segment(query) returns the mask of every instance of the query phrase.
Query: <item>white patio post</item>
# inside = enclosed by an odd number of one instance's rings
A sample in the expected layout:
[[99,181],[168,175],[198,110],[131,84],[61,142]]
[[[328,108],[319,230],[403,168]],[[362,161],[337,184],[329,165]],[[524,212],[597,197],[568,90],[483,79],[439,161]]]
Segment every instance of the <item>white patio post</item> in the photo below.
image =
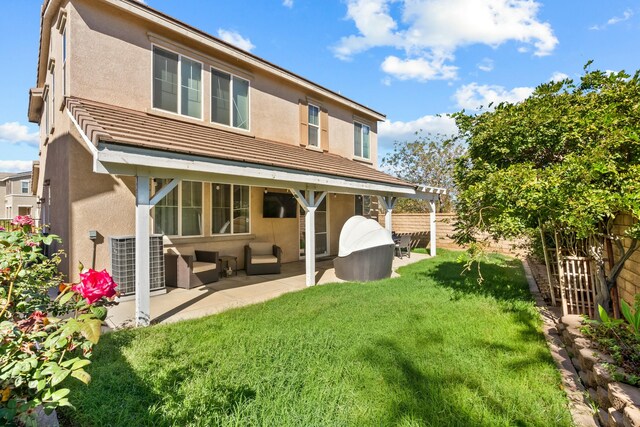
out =
[[150,176],[136,176],[136,222],[135,269],[136,284],[135,307],[135,318],[136,326],[149,326],[151,317],[150,314],[150,275],[149,271],[150,245],[150,209],[176,187],[180,180],[175,179],[158,191],[152,199],[150,199]]
[[431,199],[433,200],[429,200],[430,218],[430,254],[432,257],[436,257],[436,205],[435,200]]
[[135,318],[136,326],[148,326],[150,322],[150,285],[149,262],[150,247],[149,243],[150,207],[151,209],[149,188],[150,176],[136,176],[136,231],[135,260],[136,293],[135,298]]
[[291,191],[305,211],[305,259],[306,281],[306,286],[311,286],[315,285],[315,259],[316,255],[315,246],[315,213],[318,207],[326,195],[326,192],[322,192],[316,200],[316,191],[306,191],[304,196],[300,190],[291,189]]
[[378,196],[379,201],[383,206],[385,210],[385,228],[392,234],[392,213],[396,203],[397,198],[390,196]]

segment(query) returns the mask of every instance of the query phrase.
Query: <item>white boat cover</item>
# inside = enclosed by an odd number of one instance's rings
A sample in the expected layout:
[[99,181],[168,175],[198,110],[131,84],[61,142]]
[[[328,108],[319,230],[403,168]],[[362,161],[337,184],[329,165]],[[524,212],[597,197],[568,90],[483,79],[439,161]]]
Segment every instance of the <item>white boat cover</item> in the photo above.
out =
[[339,241],[339,252],[338,256],[343,257],[347,256],[353,252],[379,246],[394,244],[391,233],[380,225],[377,221],[360,216],[353,216],[346,221],[341,231]]

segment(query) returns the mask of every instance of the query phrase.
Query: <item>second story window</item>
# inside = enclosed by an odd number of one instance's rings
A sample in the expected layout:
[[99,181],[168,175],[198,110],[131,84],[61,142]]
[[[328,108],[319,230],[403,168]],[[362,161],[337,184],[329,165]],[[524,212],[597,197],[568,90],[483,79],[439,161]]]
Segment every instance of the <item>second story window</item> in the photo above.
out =
[[366,125],[356,122],[354,122],[354,156],[366,159],[370,159],[370,127]]
[[320,145],[320,108],[314,105],[310,104],[308,106],[308,146],[319,147]]
[[249,81],[212,68],[211,71],[211,122],[246,130],[249,130]]
[[153,53],[153,107],[164,110],[200,119],[202,115],[202,64],[172,52],[154,46]]
[[29,181],[21,181],[21,193],[24,194],[29,194]]

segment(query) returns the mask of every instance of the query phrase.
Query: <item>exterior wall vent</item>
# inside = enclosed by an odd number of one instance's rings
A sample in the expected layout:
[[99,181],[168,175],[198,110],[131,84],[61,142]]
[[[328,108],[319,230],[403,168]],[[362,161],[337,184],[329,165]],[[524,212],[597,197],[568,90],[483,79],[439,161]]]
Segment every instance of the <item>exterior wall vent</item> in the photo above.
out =
[[[118,285],[117,289],[122,296],[135,294],[135,247],[136,241],[135,236],[118,236],[109,238],[109,243],[111,258],[111,273],[114,280]],[[154,291],[164,289],[165,285],[164,272],[164,260],[163,235],[152,235],[150,238],[150,257],[149,261],[150,275],[150,291]]]

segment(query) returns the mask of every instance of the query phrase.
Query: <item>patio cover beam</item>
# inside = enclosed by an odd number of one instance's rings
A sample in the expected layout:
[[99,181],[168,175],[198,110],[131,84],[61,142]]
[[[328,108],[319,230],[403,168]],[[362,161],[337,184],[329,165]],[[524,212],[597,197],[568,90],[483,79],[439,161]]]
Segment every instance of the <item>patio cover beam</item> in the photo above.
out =
[[315,286],[315,259],[316,255],[315,246],[315,213],[325,197],[327,193],[322,191],[316,199],[316,191],[311,190],[304,193],[300,190],[296,189],[290,189],[294,196],[305,211],[305,256],[306,286]]
[[396,197],[392,196],[378,196],[379,201],[383,206],[385,210],[385,227],[391,235],[392,231],[392,215],[397,199]]
[[150,209],[179,184],[179,179],[173,179],[169,184],[164,187],[150,200],[150,175],[141,174],[136,176],[136,233],[135,256],[135,275],[136,279],[135,284],[136,289],[135,298],[135,320],[136,326],[148,326],[151,320],[150,307],[150,271],[149,267],[150,249]]
[[117,175],[136,176],[141,169],[150,176],[161,178],[179,178],[183,180],[214,181],[223,184],[236,184],[286,189],[297,188],[343,194],[359,194],[417,198],[433,197],[432,194],[422,193],[418,194],[414,186],[405,186],[332,175],[325,175],[312,172],[287,169],[264,165],[209,158],[184,154],[164,152],[134,147],[127,147],[101,143],[100,148],[95,154],[94,172]]
[[435,200],[429,200],[429,205],[430,217],[429,221],[430,227],[430,255],[435,258],[436,254],[436,205]]

